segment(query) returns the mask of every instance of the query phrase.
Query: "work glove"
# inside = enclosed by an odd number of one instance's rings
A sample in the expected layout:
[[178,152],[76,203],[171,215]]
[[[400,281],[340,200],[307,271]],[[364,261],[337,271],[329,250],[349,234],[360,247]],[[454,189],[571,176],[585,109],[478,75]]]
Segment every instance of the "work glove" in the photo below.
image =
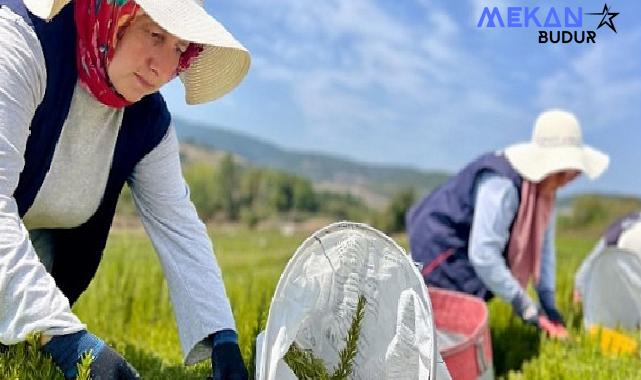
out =
[[526,324],[534,326],[539,328],[538,324],[540,311],[535,303],[525,293],[521,291],[515,296],[511,302],[513,311],[514,314],[518,317]]
[[533,326],[542,331],[552,338],[563,339],[567,338],[569,334],[564,325],[550,320],[524,292],[519,292],[511,302],[514,314],[523,320],[527,324]]
[[565,326],[564,320],[561,314],[558,310],[556,306],[554,292],[550,290],[539,291],[539,298],[541,306],[544,312],[550,321]]
[[99,338],[85,330],[76,333],[65,335],[55,336],[41,348],[43,351],[51,355],[52,360],[63,373],[66,379],[75,379],[77,375],[77,364],[85,354],[91,352],[93,359],[90,366],[91,379],[96,380],[131,380],[140,379],[139,373],[119,354]]
[[240,350],[237,341],[237,335],[235,331],[226,329],[217,332],[210,337],[212,344],[212,353],[211,357],[212,365],[213,380],[248,380],[248,373],[242,358]]

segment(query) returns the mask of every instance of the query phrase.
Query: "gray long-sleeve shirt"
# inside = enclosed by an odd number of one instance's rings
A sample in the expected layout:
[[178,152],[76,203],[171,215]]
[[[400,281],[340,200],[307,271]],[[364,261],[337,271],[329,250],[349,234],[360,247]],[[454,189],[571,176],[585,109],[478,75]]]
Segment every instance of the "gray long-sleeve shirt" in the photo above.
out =
[[[51,335],[67,334],[86,328],[71,311],[68,302],[38,257],[38,252],[47,262],[47,229],[79,226],[94,213],[103,194],[123,111],[105,107],[79,86],[75,88],[70,110],[52,160],[51,167],[33,204],[23,219],[19,218],[16,201],[13,196],[24,162],[24,154],[32,117],[44,95],[47,75],[41,47],[34,32],[25,22],[5,7],[0,9],[0,126],[0,343],[12,344],[22,340],[31,332],[42,331]],[[236,329],[220,273],[206,229],[198,217],[181,172],[176,134],[172,125],[160,144],[138,163],[128,181],[138,212],[158,254],[168,283],[186,364],[190,364],[209,357],[210,348],[204,338],[221,329]],[[35,237],[36,249],[32,243],[29,232]]]

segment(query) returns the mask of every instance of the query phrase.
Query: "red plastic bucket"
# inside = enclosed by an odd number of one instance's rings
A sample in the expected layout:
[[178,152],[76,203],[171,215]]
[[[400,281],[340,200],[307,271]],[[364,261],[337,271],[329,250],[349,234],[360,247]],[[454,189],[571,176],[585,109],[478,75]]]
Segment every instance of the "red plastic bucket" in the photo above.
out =
[[488,323],[488,312],[486,304],[482,299],[458,292],[431,287],[427,287],[432,305],[437,334],[453,334],[459,337],[454,343],[445,347],[439,347],[440,353],[445,362],[453,380],[493,379],[494,375],[493,371],[491,339]]

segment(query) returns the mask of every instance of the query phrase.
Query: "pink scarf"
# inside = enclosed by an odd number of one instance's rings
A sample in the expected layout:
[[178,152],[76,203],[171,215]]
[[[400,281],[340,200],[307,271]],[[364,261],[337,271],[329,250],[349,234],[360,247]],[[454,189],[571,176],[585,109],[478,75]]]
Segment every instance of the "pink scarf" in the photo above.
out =
[[542,197],[536,183],[524,180],[521,189],[521,197],[519,207],[511,233],[507,253],[508,266],[515,277],[522,287],[525,289],[531,276],[538,285],[540,277],[540,268],[541,254],[545,233],[554,206],[554,197]]

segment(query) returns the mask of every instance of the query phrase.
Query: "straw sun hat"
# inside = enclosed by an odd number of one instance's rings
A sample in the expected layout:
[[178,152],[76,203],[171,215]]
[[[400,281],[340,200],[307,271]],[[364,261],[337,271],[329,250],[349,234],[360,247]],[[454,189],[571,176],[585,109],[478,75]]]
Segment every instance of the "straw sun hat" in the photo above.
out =
[[[185,87],[186,95],[186,103],[191,104],[198,104],[208,102],[224,95],[238,85],[247,73],[250,63],[250,54],[220,23],[207,13],[203,7],[203,0],[135,0],[138,5],[158,24],[168,32],[184,40],[205,45],[204,49],[188,69],[181,73],[180,77]],[[50,19],[72,0],[24,0],[25,4],[33,14],[44,19]]]
[[535,123],[531,141],[527,143],[521,143],[510,146],[505,149],[506,157],[513,167],[526,179],[533,182],[538,182],[553,173],[565,170],[578,170],[585,173],[590,179],[594,179],[601,175],[609,163],[609,156],[583,143],[580,125],[577,119],[572,113],[559,110],[550,110],[540,114]]

